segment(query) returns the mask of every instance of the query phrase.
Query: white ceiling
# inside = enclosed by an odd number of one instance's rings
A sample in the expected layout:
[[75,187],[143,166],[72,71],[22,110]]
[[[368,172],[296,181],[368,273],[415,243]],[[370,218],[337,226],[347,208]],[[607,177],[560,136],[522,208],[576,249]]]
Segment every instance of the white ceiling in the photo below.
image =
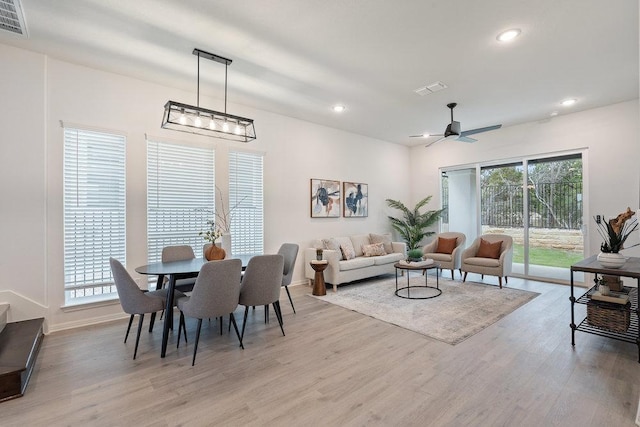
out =
[[[449,122],[448,102],[458,102],[455,117],[465,130],[497,124],[510,125],[549,118],[551,111],[558,111],[560,115],[638,98],[639,70],[638,0],[396,0],[134,0],[22,0],[28,33],[28,39],[0,30],[0,42],[39,52],[67,61],[191,91],[194,99],[175,100],[195,104],[197,57],[191,54],[194,47],[232,59],[228,80],[229,101],[405,145],[425,144],[425,140],[408,138],[408,134],[441,133]],[[200,93],[223,98],[224,67],[216,62],[201,60]],[[522,29],[522,35],[509,45],[495,41],[499,31],[514,27]],[[435,81],[443,81],[449,88],[423,97],[413,91]],[[560,107],[559,102],[569,97],[579,100],[572,108]],[[348,108],[339,116],[329,108],[338,102]],[[221,109],[221,105],[201,105],[208,108]]]

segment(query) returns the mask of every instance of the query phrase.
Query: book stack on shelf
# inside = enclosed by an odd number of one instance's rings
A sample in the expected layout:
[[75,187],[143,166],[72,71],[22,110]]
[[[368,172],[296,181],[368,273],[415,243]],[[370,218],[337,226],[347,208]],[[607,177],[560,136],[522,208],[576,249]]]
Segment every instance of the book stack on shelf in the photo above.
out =
[[613,291],[606,295],[602,295],[599,291],[595,291],[589,295],[590,299],[587,304],[587,320],[590,325],[613,332],[620,333],[625,333],[630,326],[631,312],[631,304],[628,293],[623,290],[619,291]]

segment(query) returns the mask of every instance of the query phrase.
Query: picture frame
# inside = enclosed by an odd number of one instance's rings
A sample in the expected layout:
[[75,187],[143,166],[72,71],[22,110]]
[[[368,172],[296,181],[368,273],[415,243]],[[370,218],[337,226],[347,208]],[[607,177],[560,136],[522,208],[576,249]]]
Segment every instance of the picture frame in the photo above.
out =
[[318,179],[310,179],[310,214],[311,218],[339,218],[341,209],[341,191],[340,181],[336,180]]
[[368,184],[365,183],[349,182],[344,181],[343,184],[343,216],[346,218],[368,217]]

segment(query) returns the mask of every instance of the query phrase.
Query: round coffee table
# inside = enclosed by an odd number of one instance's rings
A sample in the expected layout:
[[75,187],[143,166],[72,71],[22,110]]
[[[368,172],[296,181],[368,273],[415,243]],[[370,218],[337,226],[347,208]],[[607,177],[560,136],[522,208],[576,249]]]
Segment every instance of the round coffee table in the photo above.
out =
[[[406,264],[398,262],[394,264],[396,276],[396,288],[395,295],[402,298],[409,299],[431,299],[439,296],[442,292],[439,288],[439,276],[440,264],[436,262],[433,262],[429,264],[413,266],[410,264]],[[411,286],[409,281],[410,271],[421,271],[425,277],[425,286]],[[430,286],[428,284],[428,276],[427,271],[436,268],[436,287]],[[398,271],[406,272],[407,280],[407,286],[398,288]],[[420,290],[417,296],[411,296],[411,289]],[[429,293],[425,296],[425,290]]]

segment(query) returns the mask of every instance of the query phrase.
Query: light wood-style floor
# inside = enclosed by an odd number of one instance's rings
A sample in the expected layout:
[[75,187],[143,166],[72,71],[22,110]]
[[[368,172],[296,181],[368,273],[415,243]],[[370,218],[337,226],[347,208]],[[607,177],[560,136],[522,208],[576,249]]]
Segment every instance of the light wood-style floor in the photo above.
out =
[[[570,343],[570,318],[569,287],[509,278],[509,286],[541,292],[539,297],[455,347],[310,297],[309,286],[290,286],[298,314],[293,313],[284,293],[282,299],[286,337],[282,337],[273,312],[270,324],[264,325],[262,307],[250,313],[244,351],[239,347],[234,333],[219,335],[218,323],[204,324],[196,365],[191,368],[192,342],[176,350],[177,327],[170,340],[166,359],[159,358],[161,328],[157,326],[153,333],[143,332],[137,360],[132,360],[135,334],[123,345],[126,320],[46,335],[26,396],[0,404],[0,424],[4,426],[219,426],[343,426],[381,425],[386,426],[633,426],[640,393],[640,370],[636,345],[577,332],[575,350]],[[189,338],[193,341],[195,321],[188,323]]]

